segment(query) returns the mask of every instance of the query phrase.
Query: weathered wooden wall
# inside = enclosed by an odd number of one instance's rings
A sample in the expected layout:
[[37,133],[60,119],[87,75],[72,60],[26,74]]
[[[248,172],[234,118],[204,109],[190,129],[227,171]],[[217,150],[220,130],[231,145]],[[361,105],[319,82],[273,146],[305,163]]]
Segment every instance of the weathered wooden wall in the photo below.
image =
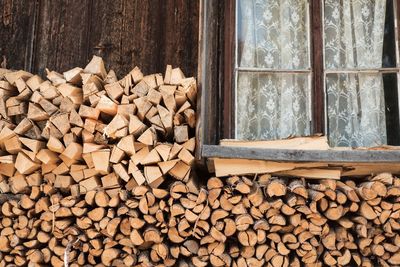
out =
[[180,66],[186,75],[197,75],[199,0],[45,0],[0,0],[0,63],[5,56],[8,68],[25,69],[29,71],[42,73],[46,67],[61,72],[76,66],[83,66],[89,61],[93,54],[102,56],[109,67],[113,68],[120,76],[126,73],[136,65],[140,66],[145,73],[164,72],[166,64]]

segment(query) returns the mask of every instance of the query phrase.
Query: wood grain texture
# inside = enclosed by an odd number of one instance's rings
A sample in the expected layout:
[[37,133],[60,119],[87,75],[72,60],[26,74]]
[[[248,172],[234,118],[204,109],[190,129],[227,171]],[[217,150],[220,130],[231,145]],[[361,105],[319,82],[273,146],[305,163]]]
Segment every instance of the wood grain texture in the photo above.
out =
[[[137,4],[136,1],[128,1],[127,6],[124,1],[120,0],[116,1],[94,1],[92,9],[93,11],[90,23],[91,27],[89,42],[89,54],[95,54],[103,57],[107,64],[106,68],[111,68],[115,70],[119,76],[129,71],[134,65],[143,63],[134,60],[134,55],[141,54],[141,48],[135,47],[133,44],[139,41],[144,43],[143,36],[138,36],[135,30],[134,20],[147,11],[146,2],[140,8],[140,12],[136,13],[135,9]],[[148,58],[149,62],[152,59]]]
[[88,21],[90,14],[90,0],[40,0],[39,20],[38,21],[35,48],[33,71],[42,74],[46,68],[60,72],[65,71],[75,66],[84,66],[87,62],[87,36],[89,29]]
[[139,65],[144,73],[164,72],[166,64],[171,64],[175,66],[180,66],[187,76],[196,74],[197,66],[198,20],[198,1],[178,0],[163,1],[159,0],[143,1],[132,1],[122,0],[116,1],[108,0],[106,1],[94,1],[92,6],[91,27],[89,46],[89,54],[95,54],[103,57],[110,67],[118,74],[126,73],[135,65]]
[[202,119],[200,122],[199,134],[200,144],[217,144],[217,140],[220,140],[219,135],[220,123],[219,119],[220,109],[220,93],[221,79],[219,71],[219,57],[218,55],[221,48],[220,45],[220,34],[222,30],[220,26],[220,16],[223,10],[221,12],[222,2],[217,3],[212,1],[202,0],[203,10],[202,9],[201,30],[201,44],[199,62],[199,73],[198,77],[199,81],[201,104],[201,117],[206,119]]
[[324,95],[324,87],[323,54],[323,42],[322,23],[323,23],[321,15],[322,10],[321,1],[311,1],[311,24],[312,52],[313,83],[312,90],[312,95],[313,115],[312,114],[313,129],[312,130],[315,135],[319,133],[324,134],[325,132],[325,118]]
[[222,138],[235,138],[235,116],[236,104],[234,100],[236,93],[234,89],[235,81],[234,82],[235,72],[235,50],[236,46],[235,33],[235,20],[236,22],[235,13],[236,7],[234,1],[225,1],[224,12],[220,17],[223,17],[221,23],[224,22],[223,34],[220,34],[224,38],[220,41],[224,43],[224,54],[221,60],[224,64],[220,64],[220,73],[223,73],[223,83],[221,86],[222,90],[223,108],[220,115],[223,119],[220,124],[223,130]]
[[167,64],[171,64],[175,66],[179,66],[187,76],[197,76],[197,70],[198,47],[199,27],[199,1],[185,0],[168,0],[166,1],[161,1],[165,4],[162,11],[162,16],[164,16],[165,26],[163,33],[163,38],[161,41],[165,49],[161,49],[160,60],[161,68]]
[[136,65],[141,67],[144,73],[164,72],[166,64],[181,67],[186,76],[196,76],[197,72],[199,0],[147,0],[143,1],[115,0],[94,1],[90,0],[38,0],[34,1],[14,0],[1,0],[0,5],[0,63],[2,54],[7,57],[8,66],[17,69],[24,69],[43,74],[46,67],[52,70],[63,72],[75,66],[85,66],[94,54],[103,57],[108,66],[114,69],[119,76],[128,72]]
[[2,0],[0,3],[0,63],[6,58],[7,68],[31,70],[32,55],[33,47],[33,40],[37,14],[36,15],[38,2],[36,1],[10,0]]
[[371,150],[367,151],[363,150],[329,150],[325,151],[315,150],[276,149],[248,148],[250,147],[229,147],[214,145],[202,145],[202,156],[206,158],[235,158],[260,160],[281,161],[304,162],[329,162],[334,163],[349,162],[368,163],[366,162],[377,163],[394,163],[398,164],[400,161],[400,150]]

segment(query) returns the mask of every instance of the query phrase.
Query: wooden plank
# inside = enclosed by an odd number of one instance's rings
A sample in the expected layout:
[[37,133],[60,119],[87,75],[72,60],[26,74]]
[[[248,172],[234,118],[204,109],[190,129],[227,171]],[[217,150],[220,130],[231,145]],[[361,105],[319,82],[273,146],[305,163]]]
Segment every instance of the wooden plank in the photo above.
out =
[[[161,34],[160,29],[160,24],[155,28],[156,19],[160,23],[159,19],[160,13],[160,0],[154,5],[159,8],[152,8],[149,1],[116,1],[109,0],[105,1],[97,1],[93,2],[91,24],[92,31],[90,37],[90,53],[94,53],[103,57],[107,63],[107,67],[112,68],[117,73],[118,77],[130,71],[135,63],[140,65],[141,70],[146,73],[155,72],[158,65],[158,50],[160,47],[159,38]],[[107,17],[107,20],[101,19]]]
[[31,64],[33,53],[33,43],[35,31],[35,27],[37,23],[37,19],[38,1],[10,0],[0,1],[0,64],[3,60],[3,56],[6,58],[7,66],[8,68],[17,69],[24,69],[29,71],[33,70]]
[[307,137],[296,137],[285,139],[278,140],[258,141],[252,141],[230,140],[224,139],[220,141],[220,145],[224,146],[241,147],[249,147],[269,149],[281,149],[314,150],[328,150],[329,148],[328,141],[326,136],[311,136]]
[[299,177],[311,179],[332,179],[339,180],[342,174],[341,169],[330,169],[317,168],[313,169],[297,169],[286,171],[276,173],[276,175],[282,176],[286,176]]
[[58,72],[66,71],[75,66],[85,66],[89,58],[87,54],[87,41],[89,29],[90,6],[91,0],[72,0],[68,1],[62,0],[40,0],[40,7],[37,32],[35,46],[35,53],[33,71],[40,74],[44,74],[45,67]]
[[383,172],[388,172],[394,174],[400,174],[400,164],[380,163],[381,164],[371,163],[368,164],[366,163],[362,164],[353,164],[351,167],[347,164],[343,165],[349,167],[342,172],[342,176],[363,176],[382,173]]
[[[218,17],[219,7],[216,1],[211,1],[201,0],[201,7],[200,42],[199,57],[199,69],[198,73],[199,93],[200,105],[201,109],[199,113],[200,118],[199,141],[198,147],[204,144],[208,145],[217,144],[217,140],[219,140],[219,133],[215,129],[219,129],[218,120],[219,111],[218,106],[219,101],[218,96],[219,85],[218,52],[219,48],[218,31]],[[200,158],[200,149],[195,157]]]
[[[164,27],[162,30],[162,37],[161,42],[162,46],[160,52],[159,50],[161,72],[163,72],[166,65],[170,63],[174,67],[180,67],[185,75],[188,77],[197,75],[198,44],[199,18],[199,1],[185,0],[167,0],[161,2],[160,8],[161,14],[160,18]],[[156,24],[160,23],[158,20]]]
[[182,0],[177,1],[173,0],[164,1],[158,0],[152,1],[148,0],[142,1],[120,1],[107,0],[103,1],[93,1],[88,54],[95,54],[103,57],[107,64],[107,68],[112,68],[120,76],[129,72],[136,63],[144,73],[164,72],[166,64],[179,65],[187,76],[195,76],[197,69],[198,21],[198,1]]
[[234,68],[236,59],[235,56],[236,41],[235,38],[235,20],[236,22],[235,13],[235,1],[226,1],[224,7],[225,11],[223,15],[222,14],[224,23],[223,25],[224,39],[223,38],[224,46],[224,53],[223,64],[219,64],[222,66],[221,73],[223,72],[223,90],[220,91],[223,93],[223,110],[221,113],[222,119],[220,119],[223,131],[222,136],[225,138],[234,138],[235,118],[235,114],[236,104],[234,100],[235,93],[234,86],[235,83],[234,78]]
[[328,163],[323,163],[313,162],[309,163],[289,162],[279,162],[259,160],[231,158],[227,159],[219,158],[213,158],[216,176],[219,177],[233,175],[255,174],[272,173],[287,171],[293,170],[297,168],[321,168],[328,167]]
[[394,174],[400,174],[400,164],[396,163],[377,163],[369,162],[365,163],[355,162],[351,163],[315,162],[277,162],[261,160],[226,158],[228,159],[218,158],[208,159],[208,168],[209,172],[215,172],[216,176],[220,177],[224,176],[233,175],[256,174],[271,173],[282,176],[288,176],[303,177],[311,179],[338,179],[341,177],[361,177],[378,174],[384,172],[388,172]]
[[312,130],[314,134],[321,133],[323,134],[325,132],[324,125],[325,118],[324,105],[324,98],[323,59],[323,37],[322,28],[323,20],[321,15],[322,13],[321,11],[323,7],[321,6],[322,2],[320,1],[310,1],[311,23],[311,30],[312,53],[312,57],[313,79],[312,92],[313,98],[312,102],[313,106],[313,112],[312,116],[313,128]]
[[[199,1],[182,0],[178,1],[171,0],[167,1],[123,1],[57,0],[53,1],[45,0],[25,2],[20,0],[8,0],[0,2],[0,8],[3,14],[3,20],[0,24],[0,56],[5,55],[7,59],[9,67],[26,69],[43,74],[45,67],[61,72],[69,69],[73,66],[84,66],[93,54],[100,55],[108,63],[107,67],[113,67],[120,76],[131,70],[134,64],[139,64],[145,73],[156,72],[164,72],[166,64],[179,65],[187,76],[195,76],[197,71]],[[37,30],[34,43],[35,24],[37,24]],[[40,6],[40,10],[36,13],[36,6]]]
[[117,74],[118,78],[127,73],[134,67],[130,58],[130,54],[133,47],[127,44],[128,41],[122,39],[123,30],[128,30],[131,37],[135,36],[133,32],[126,24],[126,14],[131,13],[137,15],[129,7],[125,8],[124,1],[115,1],[107,0],[105,1],[92,1],[91,11],[92,10],[90,21],[89,19],[90,29],[87,56],[94,54],[102,57],[106,64],[106,69],[112,68]]
[[[165,5],[165,1],[156,0],[150,1],[127,1],[125,16],[125,22],[122,35],[125,45],[130,48],[125,53],[131,61],[126,63],[130,64],[134,63],[140,65],[140,68],[144,74],[159,72],[163,72],[165,66],[160,66],[160,51],[164,49],[162,39],[161,39],[166,30],[164,27],[164,21],[162,16],[163,8]],[[136,36],[136,38],[131,38],[131,36]]]
[[251,148],[243,147],[228,147],[213,145],[202,145],[202,156],[208,158],[234,158],[249,159],[262,160],[281,161],[285,162],[289,161],[308,162],[323,162],[342,163],[346,162],[373,163],[386,163],[384,162],[400,163],[400,150],[329,150],[325,151],[313,150],[274,149]]

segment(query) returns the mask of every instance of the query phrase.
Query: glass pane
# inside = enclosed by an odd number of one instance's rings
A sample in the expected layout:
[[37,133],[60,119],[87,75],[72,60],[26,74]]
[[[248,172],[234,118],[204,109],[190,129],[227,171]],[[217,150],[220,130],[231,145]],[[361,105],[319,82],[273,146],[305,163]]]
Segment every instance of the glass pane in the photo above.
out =
[[386,11],[385,24],[384,38],[383,51],[382,61],[383,67],[389,68],[392,67],[396,67],[396,56],[395,33],[395,27],[394,25],[395,23],[393,6],[393,2],[392,0],[388,0],[386,5],[387,5]]
[[[385,24],[386,4],[386,0],[355,0],[351,1],[347,0],[342,1],[332,0],[325,0],[324,15],[325,66],[327,69],[360,68],[380,68],[387,63],[383,64],[383,47],[385,32]],[[385,50],[388,55],[394,57],[393,50]],[[394,43],[395,38],[387,38],[387,42]],[[394,45],[388,43],[389,47]],[[386,35],[391,34],[388,31]],[[391,5],[388,5],[389,10]]]
[[334,147],[344,146],[357,147],[372,147],[387,144],[387,139],[384,83],[382,74],[328,74],[326,78],[327,100],[328,124],[328,130],[330,145]]
[[267,140],[285,138],[292,136],[302,136],[310,134],[309,94],[310,90],[309,78],[309,74],[263,73],[238,72],[236,103],[236,138],[244,140]]
[[238,43],[238,66],[243,67],[253,67],[279,69],[307,69],[310,67],[309,58],[309,24],[309,11],[308,0],[238,0],[238,17],[237,21]]
[[383,77],[384,86],[385,102],[386,128],[387,126],[387,145],[400,145],[400,141],[399,108],[398,104],[397,75],[395,74],[384,74]]

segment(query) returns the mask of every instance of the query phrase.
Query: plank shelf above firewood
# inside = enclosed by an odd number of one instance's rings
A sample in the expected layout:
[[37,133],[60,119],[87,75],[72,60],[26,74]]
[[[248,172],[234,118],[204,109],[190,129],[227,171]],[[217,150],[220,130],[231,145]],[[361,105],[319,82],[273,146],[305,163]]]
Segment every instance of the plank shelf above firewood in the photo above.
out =
[[355,149],[347,148],[333,148],[329,147],[326,136],[313,136],[309,137],[294,137],[280,140],[264,141],[255,141],[221,140],[220,145],[203,145],[201,155],[209,159],[211,168],[208,169],[220,177],[230,175],[237,175],[257,173],[273,173],[280,176],[303,177],[313,179],[339,179],[344,176],[362,176],[374,174],[378,174],[382,172],[390,172],[396,174],[400,174],[400,148],[395,146],[388,146],[368,148],[359,148]]

